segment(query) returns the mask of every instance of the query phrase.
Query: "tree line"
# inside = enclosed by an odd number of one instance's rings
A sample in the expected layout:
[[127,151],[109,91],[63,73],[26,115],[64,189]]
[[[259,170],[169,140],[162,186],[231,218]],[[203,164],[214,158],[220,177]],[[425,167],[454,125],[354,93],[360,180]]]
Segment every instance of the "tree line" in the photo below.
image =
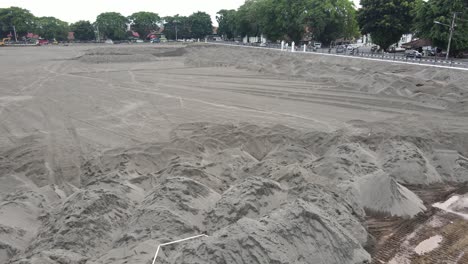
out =
[[33,33],[38,35],[45,39],[55,39],[59,41],[67,40],[68,36],[68,32],[74,32],[74,37],[78,40],[89,41],[99,39],[125,40],[132,36],[129,32],[137,32],[141,39],[145,39],[151,33],[157,33],[162,26],[165,28],[164,32],[169,39],[175,39],[177,34],[179,38],[203,38],[213,32],[211,17],[207,13],[201,12],[197,12],[187,17],[178,15],[166,17],[160,17],[157,13],[144,11],[125,16],[116,12],[107,12],[99,14],[94,23],[82,20],[71,24],[53,17],[36,17],[28,10],[17,7],[10,7],[8,8],[0,8],[0,36],[5,37],[10,34],[14,34],[13,25],[16,31],[18,37],[22,37],[27,35],[27,33]]
[[329,43],[334,40],[341,38],[351,39],[359,36],[359,29],[356,18],[356,10],[352,1],[348,0],[248,0],[236,10],[220,10],[217,15],[217,19],[219,26],[218,32],[224,35],[229,39],[240,36],[258,36],[262,34],[268,37],[271,41],[281,40],[296,41],[296,43],[304,39],[312,39],[325,43]]
[[[272,41],[283,40],[299,42],[303,40],[313,40],[328,44],[337,39],[352,40],[360,36],[370,34],[372,42],[387,50],[392,45],[398,43],[403,34],[413,33],[416,37],[430,39],[436,47],[447,47],[450,31],[448,27],[452,22],[453,13],[458,11],[452,46],[454,53],[468,49],[468,0],[360,0],[361,7],[357,10],[351,0],[248,0],[236,10],[220,10],[217,14],[217,19],[219,26],[218,32],[229,39],[246,36],[258,36],[262,34]],[[446,25],[437,24],[433,21],[438,21]]]

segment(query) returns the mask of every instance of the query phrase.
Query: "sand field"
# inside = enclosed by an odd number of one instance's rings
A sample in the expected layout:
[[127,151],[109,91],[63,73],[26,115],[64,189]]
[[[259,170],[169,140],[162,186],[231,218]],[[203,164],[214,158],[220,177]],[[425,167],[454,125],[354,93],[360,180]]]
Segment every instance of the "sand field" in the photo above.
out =
[[[409,247],[398,249],[405,240],[415,246],[432,237],[407,237],[414,231],[430,229],[434,217],[454,222],[457,227],[466,226],[463,217],[432,207],[432,203],[443,202],[468,181],[468,74],[463,71],[303,54],[200,44],[128,45],[76,45],[0,49],[3,64],[0,73],[0,263],[29,264],[52,263],[151,263],[158,244],[203,234],[208,236],[163,248],[156,263],[386,263],[399,257],[409,261],[413,258],[423,263],[446,263],[444,258],[463,261],[465,240],[446,250],[446,255],[403,254]],[[427,215],[420,225],[399,234],[399,241],[373,232],[368,219],[382,223],[391,218],[399,223]],[[432,201],[426,197],[440,197],[432,185],[451,190],[438,200]],[[446,248],[444,237],[434,231],[431,235]],[[396,247],[389,256],[378,252],[384,247]],[[467,213],[466,203],[458,202],[456,211]],[[447,227],[447,234],[468,232],[462,228],[452,230]]]

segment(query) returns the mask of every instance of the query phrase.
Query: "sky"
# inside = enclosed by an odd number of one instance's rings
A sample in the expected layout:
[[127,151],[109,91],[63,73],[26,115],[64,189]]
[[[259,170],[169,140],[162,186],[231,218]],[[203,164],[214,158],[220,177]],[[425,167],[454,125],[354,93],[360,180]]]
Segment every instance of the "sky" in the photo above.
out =
[[[0,7],[18,6],[29,10],[36,16],[52,16],[64,21],[71,23],[81,20],[87,20],[94,22],[96,18],[100,13],[107,12],[118,12],[126,16],[139,11],[146,11],[158,13],[161,16],[184,15],[188,16],[194,12],[203,11],[211,15],[215,25],[216,23],[215,17],[218,11],[222,9],[236,9],[246,1],[244,0],[150,0],[128,0],[124,1],[120,0],[51,0],[0,0]],[[357,4],[360,0],[352,0]]]

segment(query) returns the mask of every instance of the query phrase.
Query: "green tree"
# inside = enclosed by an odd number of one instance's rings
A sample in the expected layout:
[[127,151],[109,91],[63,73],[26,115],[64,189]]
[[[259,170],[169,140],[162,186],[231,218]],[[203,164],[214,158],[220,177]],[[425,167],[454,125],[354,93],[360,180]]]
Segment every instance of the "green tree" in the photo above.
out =
[[232,39],[237,36],[236,35],[236,10],[229,10],[221,9],[217,14],[216,19],[218,23],[218,34],[225,36],[228,39]]
[[159,24],[161,23],[161,19],[159,15],[155,13],[151,12],[138,12],[133,14],[128,18],[131,22],[131,27],[133,31],[138,32],[141,38],[145,39],[148,34],[155,31],[159,30]]
[[314,39],[319,40],[324,43],[329,43],[339,38],[352,39],[359,36],[359,29],[357,21],[355,7],[353,2],[349,0],[309,0],[307,12],[304,16],[308,27],[311,32]]
[[93,25],[88,21],[78,21],[78,22],[71,24],[70,29],[76,34],[74,34],[76,39],[86,41],[94,40],[95,38],[95,31]]
[[56,39],[60,41],[66,40],[68,35],[69,30],[69,26],[67,22],[62,21],[54,17],[40,17],[36,19],[36,31],[42,38],[49,39]]
[[99,34],[105,38],[109,38],[113,40],[123,40],[127,38],[127,25],[129,22],[127,18],[119,13],[113,12],[109,12],[105,13],[101,13],[97,18],[95,24],[99,31]]
[[234,21],[236,22],[235,31],[239,36],[256,36],[261,34],[260,25],[259,21],[262,17],[260,13],[261,6],[265,0],[246,0],[244,4],[240,6],[236,13]]
[[445,49],[448,44],[449,35],[450,31],[448,27],[440,24],[435,24],[434,21],[438,21],[447,25],[451,25],[453,17],[453,12],[459,12],[457,15],[456,25],[453,36],[451,46],[451,55],[457,55],[468,49],[468,2],[465,0],[430,0],[426,2],[419,2],[415,11],[416,15],[414,25],[414,29],[418,37],[431,39],[435,46]]
[[0,8],[0,33],[4,38],[11,32],[13,35],[13,26],[15,26],[18,37],[24,36],[29,32],[33,32],[35,29],[35,19],[34,15],[27,10],[22,8],[16,7],[11,7],[7,8]]
[[173,39],[171,40],[180,39],[185,39],[190,38],[192,37],[191,32],[191,25],[189,20],[188,17],[176,15],[174,16],[169,16],[164,18],[164,33],[167,39]]
[[410,32],[413,18],[412,11],[415,7],[416,0],[361,0],[361,8],[358,13],[358,20],[362,34],[370,34],[373,43],[378,44],[381,48],[386,49],[393,44],[397,43],[403,34]]
[[203,38],[213,33],[213,29],[212,22],[210,15],[204,12],[196,12],[189,16],[190,29],[191,35],[194,38]]

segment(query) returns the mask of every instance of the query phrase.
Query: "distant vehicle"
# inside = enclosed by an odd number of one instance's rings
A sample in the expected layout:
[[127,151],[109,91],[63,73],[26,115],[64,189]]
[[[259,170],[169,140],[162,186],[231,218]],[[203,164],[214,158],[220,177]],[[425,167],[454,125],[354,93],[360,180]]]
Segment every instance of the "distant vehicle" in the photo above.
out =
[[105,44],[114,44],[114,43],[111,39],[107,39],[105,42]]
[[340,53],[344,53],[345,51],[345,47],[340,45],[341,46],[337,46],[336,48],[336,52],[337,54]]
[[322,43],[318,42],[314,42],[313,46],[317,49],[321,49],[322,45]]
[[405,53],[405,57],[408,58],[422,58],[422,54],[419,52],[415,50],[406,50]]
[[158,38],[154,38],[150,40],[150,43],[160,43],[160,39]]
[[389,53],[394,53],[405,52],[405,49],[400,47],[392,47],[389,49]]
[[267,47],[267,44],[266,43],[262,43],[261,42],[260,47]]
[[11,40],[11,38],[3,38],[0,42],[0,46],[4,46],[5,44]]
[[46,39],[40,39],[38,41],[40,46],[41,45],[45,45],[49,44],[49,41]]
[[144,43],[144,41],[140,39],[138,39],[137,38],[136,43]]
[[375,45],[374,44],[371,48],[371,52],[375,52],[379,50],[379,46]]

